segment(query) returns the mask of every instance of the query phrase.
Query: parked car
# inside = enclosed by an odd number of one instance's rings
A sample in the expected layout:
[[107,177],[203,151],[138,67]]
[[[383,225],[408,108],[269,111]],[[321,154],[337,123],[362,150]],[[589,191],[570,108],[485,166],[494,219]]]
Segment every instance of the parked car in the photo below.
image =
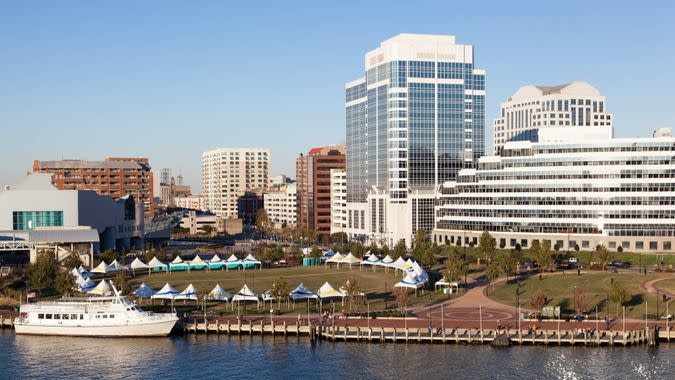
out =
[[568,260],[569,263],[577,263],[578,261],[576,257],[570,257]]

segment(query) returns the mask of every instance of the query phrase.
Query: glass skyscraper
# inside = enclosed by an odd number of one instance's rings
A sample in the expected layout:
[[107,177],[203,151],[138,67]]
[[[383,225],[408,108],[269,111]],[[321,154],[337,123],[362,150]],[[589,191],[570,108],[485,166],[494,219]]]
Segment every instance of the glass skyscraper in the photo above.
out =
[[433,190],[445,181],[454,179],[459,169],[471,167],[484,152],[484,119],[485,71],[474,68],[473,47],[468,45],[457,45],[453,36],[401,34],[383,42],[379,47],[365,55],[365,76],[346,85],[346,150],[348,218],[354,222],[348,230],[353,235],[362,235],[382,242],[393,243],[401,238],[409,241],[415,229],[424,228],[429,234],[433,228]]

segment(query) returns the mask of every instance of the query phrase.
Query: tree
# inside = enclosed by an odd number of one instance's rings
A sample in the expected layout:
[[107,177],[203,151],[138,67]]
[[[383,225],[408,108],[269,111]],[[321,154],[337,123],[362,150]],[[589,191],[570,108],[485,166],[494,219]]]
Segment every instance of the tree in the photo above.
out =
[[534,240],[530,249],[530,252],[533,258],[538,264],[540,269],[540,273],[551,268],[553,264],[553,259],[551,253],[550,241],[546,240],[542,244],[538,240]]
[[505,274],[508,282],[509,276],[515,273],[516,267],[517,262],[516,255],[510,253],[501,256],[498,261],[498,264],[501,272]]
[[344,244],[348,242],[349,241],[347,233],[343,232],[337,232],[330,235],[330,242],[336,244]]
[[289,288],[287,283],[283,277],[278,277],[274,282],[272,286],[271,292],[273,297],[278,301],[278,309],[281,309],[281,302],[289,293]]
[[391,255],[391,256],[394,260],[398,258],[398,257],[402,257],[406,255],[407,248],[406,247],[405,240],[401,239],[396,244]]
[[351,311],[353,307],[353,301],[356,296],[360,296],[361,292],[358,282],[355,280],[353,276],[350,276],[346,282],[344,288],[346,295],[349,300],[349,307]]
[[213,226],[209,225],[204,225],[200,227],[200,231],[201,229],[204,233],[205,234],[209,236],[213,233],[214,229]]
[[417,260],[420,261],[423,266],[430,267],[437,263],[438,259],[437,258],[441,251],[441,249],[438,245],[434,244],[435,245],[429,246],[416,257]]
[[533,293],[532,293],[531,297],[530,302],[533,308],[540,314],[541,314],[541,310],[542,310],[547,301],[547,298],[544,292],[540,290],[538,290]]
[[83,263],[78,254],[74,253],[71,253],[63,262],[62,264],[65,269],[71,270],[78,267],[83,264]]
[[445,262],[445,266],[444,277],[449,281],[460,281],[467,271],[467,267],[466,262],[458,257],[451,257]]
[[486,268],[485,273],[485,277],[489,280],[488,287],[489,288],[493,281],[497,279],[500,275],[500,270],[496,263],[490,263]]
[[398,287],[394,289],[394,295],[399,308],[403,309],[403,308],[407,307],[408,302],[409,298],[409,293],[407,288],[399,287]]
[[37,255],[36,262],[28,265],[27,274],[28,281],[32,289],[40,291],[51,288],[53,286],[56,269],[56,263],[51,253],[47,252],[42,252]]
[[603,272],[605,269],[607,264],[610,260],[612,256],[612,252],[608,250],[606,246],[602,245],[597,245],[595,249],[594,254],[596,258],[601,265]]
[[363,258],[363,256],[365,252],[365,248],[362,243],[358,242],[353,242],[349,244],[349,246],[348,251],[358,258]]
[[323,256],[323,252],[321,250],[318,246],[313,246],[310,252],[310,257],[313,258],[320,258]]
[[390,254],[390,250],[387,244],[384,244],[380,250],[383,257]]
[[266,210],[263,208],[259,208],[256,212],[255,220],[255,224],[258,228],[263,229],[267,229],[269,225],[269,219]]
[[289,255],[293,262],[298,263],[298,264],[301,263],[303,254],[301,249],[296,247],[292,248]]
[[576,314],[582,314],[587,310],[589,301],[589,297],[583,289],[579,289],[575,288],[573,300],[573,304]]
[[496,241],[486,229],[481,235],[479,239],[479,244],[478,248],[479,252],[483,255],[486,261],[491,261],[495,258],[497,251],[496,245]]
[[67,296],[71,295],[76,285],[75,279],[71,272],[66,270],[67,271],[59,271],[56,276],[55,283],[55,288],[58,293]]
[[125,276],[123,272],[117,272],[117,274],[110,280],[115,287],[120,293],[121,294],[127,294],[127,293],[130,289],[128,282],[128,278]]
[[616,314],[617,318],[619,313],[618,311],[619,307],[625,305],[629,301],[630,297],[626,288],[623,284],[617,281],[613,281],[610,286],[609,298],[611,302],[615,303],[616,307]]

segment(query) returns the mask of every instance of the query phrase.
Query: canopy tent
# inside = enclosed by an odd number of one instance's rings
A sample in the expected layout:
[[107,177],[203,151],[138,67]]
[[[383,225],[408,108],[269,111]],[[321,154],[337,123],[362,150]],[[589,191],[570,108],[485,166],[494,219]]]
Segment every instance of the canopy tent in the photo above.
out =
[[90,274],[88,270],[82,265],[80,265],[77,269],[81,276],[86,278],[90,276]]
[[386,255],[380,262],[378,265],[387,267],[391,265],[394,261],[390,256],[391,255]]
[[155,257],[153,257],[151,261],[147,264],[152,270],[157,271],[166,271],[168,268],[168,266],[159,260]]
[[410,273],[407,273],[404,279],[395,284],[394,287],[419,289],[423,286],[423,282],[419,281],[419,279]]
[[137,269],[150,269],[150,265],[146,264],[137,257],[137,258],[134,259],[130,265],[130,268],[135,271]]
[[260,296],[252,290],[245,284],[242,288],[232,299],[233,302],[250,301],[260,302]]
[[317,293],[320,299],[331,298],[344,298],[345,294],[341,292],[336,290],[327,282],[326,282],[318,289]]
[[276,300],[276,299],[273,295],[271,290],[266,290],[262,295],[262,301],[264,302],[271,301],[269,302]]
[[325,261],[325,264],[328,264],[333,263],[338,264],[344,260],[345,256],[344,256],[338,252],[339,253],[336,253],[331,257]]
[[223,290],[221,286],[218,283],[208,294],[205,298],[210,301],[228,301],[232,296],[231,294]]
[[446,288],[454,288],[459,289],[459,283],[457,282],[452,282],[448,281],[445,277],[438,281],[434,284],[435,288],[441,287]]
[[112,289],[109,283],[104,279],[99,282],[96,286],[87,291],[87,293],[89,293],[99,295],[108,295],[112,294]]
[[220,258],[218,254],[215,254],[208,262],[208,268],[211,269],[220,269],[224,266],[226,262]]
[[168,283],[166,283],[163,288],[158,291],[153,295],[150,297],[153,299],[174,299],[177,294],[179,294],[179,292]]
[[98,266],[91,270],[91,273],[98,274],[104,274],[111,273],[115,271],[115,269],[110,267],[105,261],[101,261],[101,262]]
[[176,258],[170,263],[169,267],[171,271],[182,271],[189,270],[190,268],[189,263],[183,261],[181,257],[180,256],[176,256]]
[[95,287],[96,287],[96,283],[89,278],[84,278],[80,276],[76,280],[77,287],[79,292],[84,293],[88,292]]
[[110,264],[110,267],[117,271],[121,271],[129,269],[126,265],[122,264],[116,259]]
[[404,265],[405,269],[410,268],[413,266],[414,262],[412,259],[408,258]]
[[197,300],[197,290],[191,282],[186,288],[186,289],[177,295],[175,297],[176,300]]
[[201,270],[199,269],[205,269],[208,265],[206,261],[205,261],[198,255],[196,255],[194,259],[189,262],[190,267],[191,271],[193,269]]
[[79,272],[77,268],[73,268],[70,272],[73,277],[78,278],[83,278],[84,280],[84,276],[82,276],[80,272]]
[[289,297],[295,301],[295,300],[304,299],[318,299],[318,295],[314,292],[311,291],[305,287],[304,283],[300,283],[294,290],[289,293]]
[[324,251],[324,256],[326,259],[330,258],[335,255],[335,253],[332,249],[328,249],[325,253]]
[[243,261],[244,268],[255,268],[256,265],[260,266],[260,268],[262,267],[262,263],[258,260],[251,254],[249,254]]
[[411,268],[410,269],[415,275],[420,280],[425,283],[429,281],[429,277],[426,271],[423,269],[421,267],[417,262],[413,262],[413,264]]
[[351,268],[352,264],[356,264],[361,262],[361,260],[355,256],[354,256],[351,252],[347,254],[341,262],[342,263],[349,264]]
[[156,291],[147,285],[143,282],[136,290],[133,295],[137,298],[151,298],[155,293],[156,295]]
[[380,264],[381,262],[381,260],[374,254],[372,254],[365,259],[360,262],[360,265],[368,265],[375,266]]
[[395,268],[401,270],[405,270],[405,260],[403,260],[403,257],[398,256],[400,257],[393,262],[394,263],[389,264],[390,267]]
[[232,254],[231,255],[226,261],[226,267],[230,269],[234,269],[238,268],[244,264],[242,262],[236,255]]
[[[366,294],[363,292],[359,291],[354,293],[354,296],[361,297],[366,297]],[[345,297],[346,297],[348,293],[345,287],[344,286],[340,288],[339,291],[345,295]]]

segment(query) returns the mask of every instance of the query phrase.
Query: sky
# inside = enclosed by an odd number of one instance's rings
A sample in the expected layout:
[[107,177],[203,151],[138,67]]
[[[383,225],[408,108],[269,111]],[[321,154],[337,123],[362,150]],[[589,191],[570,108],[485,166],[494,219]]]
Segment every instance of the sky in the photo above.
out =
[[313,147],[344,142],[344,84],[364,74],[364,54],[398,33],[446,34],[456,36],[457,43],[475,45],[475,66],[486,70],[486,152],[491,148],[492,121],[499,111],[499,105],[520,86],[529,84],[550,85],[585,79],[607,96],[607,109],[614,114],[616,137],[648,136],[657,127],[675,127],[672,109],[675,84],[675,2],[627,1],[404,1],[229,1],[18,1],[0,0],[0,185],[19,182],[35,161],[68,158],[96,160],[111,156],[149,157],[153,169],[171,168],[199,193],[201,152],[220,147],[270,147],[272,175],[285,174],[295,178],[295,157]]

